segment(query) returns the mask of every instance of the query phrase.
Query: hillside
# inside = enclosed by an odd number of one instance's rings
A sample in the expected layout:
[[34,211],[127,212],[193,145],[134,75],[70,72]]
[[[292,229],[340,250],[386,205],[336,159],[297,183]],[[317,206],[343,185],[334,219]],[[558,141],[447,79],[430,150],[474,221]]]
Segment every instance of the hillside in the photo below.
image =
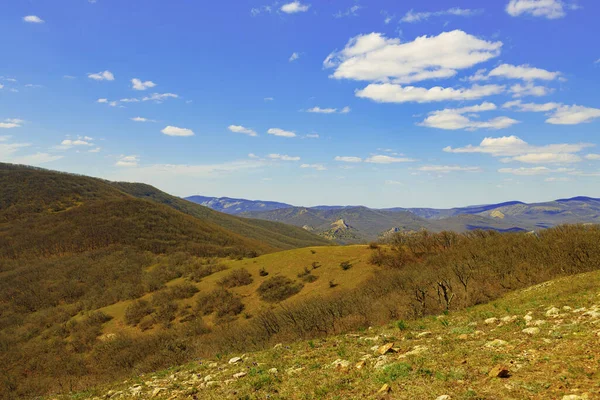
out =
[[186,251],[199,256],[222,256],[230,254],[257,254],[279,250],[328,243],[327,241],[301,229],[284,225],[229,216],[176,198],[147,185],[137,184],[114,183],[94,178],[7,164],[0,164],[0,220],[2,224],[0,232],[0,254],[8,257],[57,255],[100,248],[113,245],[133,245],[142,250],[148,250],[158,253],[169,251]]
[[599,398],[600,394],[598,365],[600,357],[594,349],[600,346],[600,272],[593,272],[548,282],[509,294],[498,300],[464,311],[409,321],[397,321],[384,327],[354,332],[341,336],[299,342],[254,353],[232,353],[137,377],[127,381],[80,394],[76,398],[102,398],[107,394],[116,399],[135,395],[139,398],[182,399],[192,395],[204,399],[245,398],[299,398],[299,387],[305,399],[370,398],[419,399],[553,399],[578,400]]
[[[409,211],[389,210],[377,210],[359,206],[357,207],[327,207],[301,208],[295,207],[263,212],[255,212],[241,214],[255,218],[281,222],[298,226],[340,243],[365,243],[385,236],[386,232],[413,232],[425,229],[434,232],[449,230],[456,232],[464,232],[477,229],[505,231],[533,230],[535,225],[520,221],[516,218],[501,219],[482,215],[458,215],[441,219],[426,219],[418,216]],[[336,229],[334,225],[339,221],[343,222],[352,229]]]

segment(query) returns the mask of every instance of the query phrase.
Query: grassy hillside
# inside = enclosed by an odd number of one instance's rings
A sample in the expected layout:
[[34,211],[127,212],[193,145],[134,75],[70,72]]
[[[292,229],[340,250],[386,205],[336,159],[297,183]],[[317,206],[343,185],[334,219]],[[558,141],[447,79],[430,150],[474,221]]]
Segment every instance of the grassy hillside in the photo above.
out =
[[[231,353],[154,373],[141,375],[133,379],[76,395],[77,399],[101,397],[108,393],[118,398],[136,395],[142,398],[182,399],[194,396],[204,399],[245,398],[295,399],[383,398],[398,399],[554,399],[577,400],[598,398],[600,394],[599,354],[595,350],[600,344],[600,272],[593,272],[548,282],[511,293],[498,300],[463,311],[408,321],[396,321],[385,326],[328,338],[299,342],[254,353]],[[229,363],[229,359],[240,356],[241,362]],[[506,371],[504,377],[498,377],[498,371]],[[382,354],[387,346],[392,349]]]
[[331,244],[330,242],[311,233],[293,226],[269,221],[237,217],[212,210],[208,208],[186,200],[181,199],[163,192],[149,185],[138,183],[115,182],[111,184],[124,192],[136,197],[164,204],[184,213],[216,224],[240,235],[258,240],[278,249],[290,249],[300,247]]

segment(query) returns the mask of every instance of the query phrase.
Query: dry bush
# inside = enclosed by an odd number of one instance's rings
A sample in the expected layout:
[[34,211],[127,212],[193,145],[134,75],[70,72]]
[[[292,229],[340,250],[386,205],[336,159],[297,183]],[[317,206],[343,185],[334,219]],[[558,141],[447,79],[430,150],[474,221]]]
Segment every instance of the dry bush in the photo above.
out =
[[280,302],[292,296],[300,291],[303,286],[301,283],[296,283],[287,277],[281,276],[277,276],[265,280],[259,287],[257,291],[261,299],[268,302]]
[[197,310],[204,315],[208,315],[215,312],[217,317],[235,316],[243,312],[244,306],[239,295],[230,292],[223,288],[217,288],[209,293],[198,296],[196,306]]
[[128,306],[125,311],[125,320],[126,324],[135,326],[135,325],[139,324],[142,319],[146,316],[152,314],[154,310],[149,303],[145,300],[137,300]]
[[226,288],[231,288],[235,287],[244,286],[251,284],[253,280],[252,276],[246,269],[242,268],[233,270],[226,276],[222,278],[218,281],[218,284]]

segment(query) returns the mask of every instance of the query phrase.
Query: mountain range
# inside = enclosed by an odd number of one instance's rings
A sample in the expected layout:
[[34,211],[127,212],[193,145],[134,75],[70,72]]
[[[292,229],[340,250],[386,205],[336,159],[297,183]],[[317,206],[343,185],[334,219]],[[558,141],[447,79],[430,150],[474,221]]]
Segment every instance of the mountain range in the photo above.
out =
[[583,196],[538,203],[526,203],[518,201],[444,209],[428,208],[397,208],[375,209],[362,206],[329,206],[299,207],[284,203],[228,198],[192,196],[186,199],[226,213],[259,219],[280,222],[297,226],[339,243],[359,243],[384,237],[390,233],[401,231],[415,231],[423,229],[434,231],[452,230],[458,232],[463,232],[477,229],[494,230],[503,232],[518,231],[533,231],[563,224],[590,223],[600,223],[600,199]]

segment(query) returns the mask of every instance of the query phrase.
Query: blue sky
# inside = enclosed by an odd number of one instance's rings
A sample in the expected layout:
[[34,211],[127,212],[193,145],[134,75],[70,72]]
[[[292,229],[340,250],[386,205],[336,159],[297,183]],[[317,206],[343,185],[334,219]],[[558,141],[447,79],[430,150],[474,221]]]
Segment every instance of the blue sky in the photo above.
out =
[[288,1],[244,0],[215,2],[140,0],[62,0],[58,2],[12,0],[5,3],[0,18],[0,39],[3,55],[0,65],[0,161],[26,164],[118,180],[146,182],[179,196],[196,194],[282,201],[298,205],[359,204],[375,207],[410,206],[444,207],[515,200],[536,201],[579,195],[600,196],[600,101],[599,97],[600,51],[598,47],[600,4],[590,0],[401,1]]

